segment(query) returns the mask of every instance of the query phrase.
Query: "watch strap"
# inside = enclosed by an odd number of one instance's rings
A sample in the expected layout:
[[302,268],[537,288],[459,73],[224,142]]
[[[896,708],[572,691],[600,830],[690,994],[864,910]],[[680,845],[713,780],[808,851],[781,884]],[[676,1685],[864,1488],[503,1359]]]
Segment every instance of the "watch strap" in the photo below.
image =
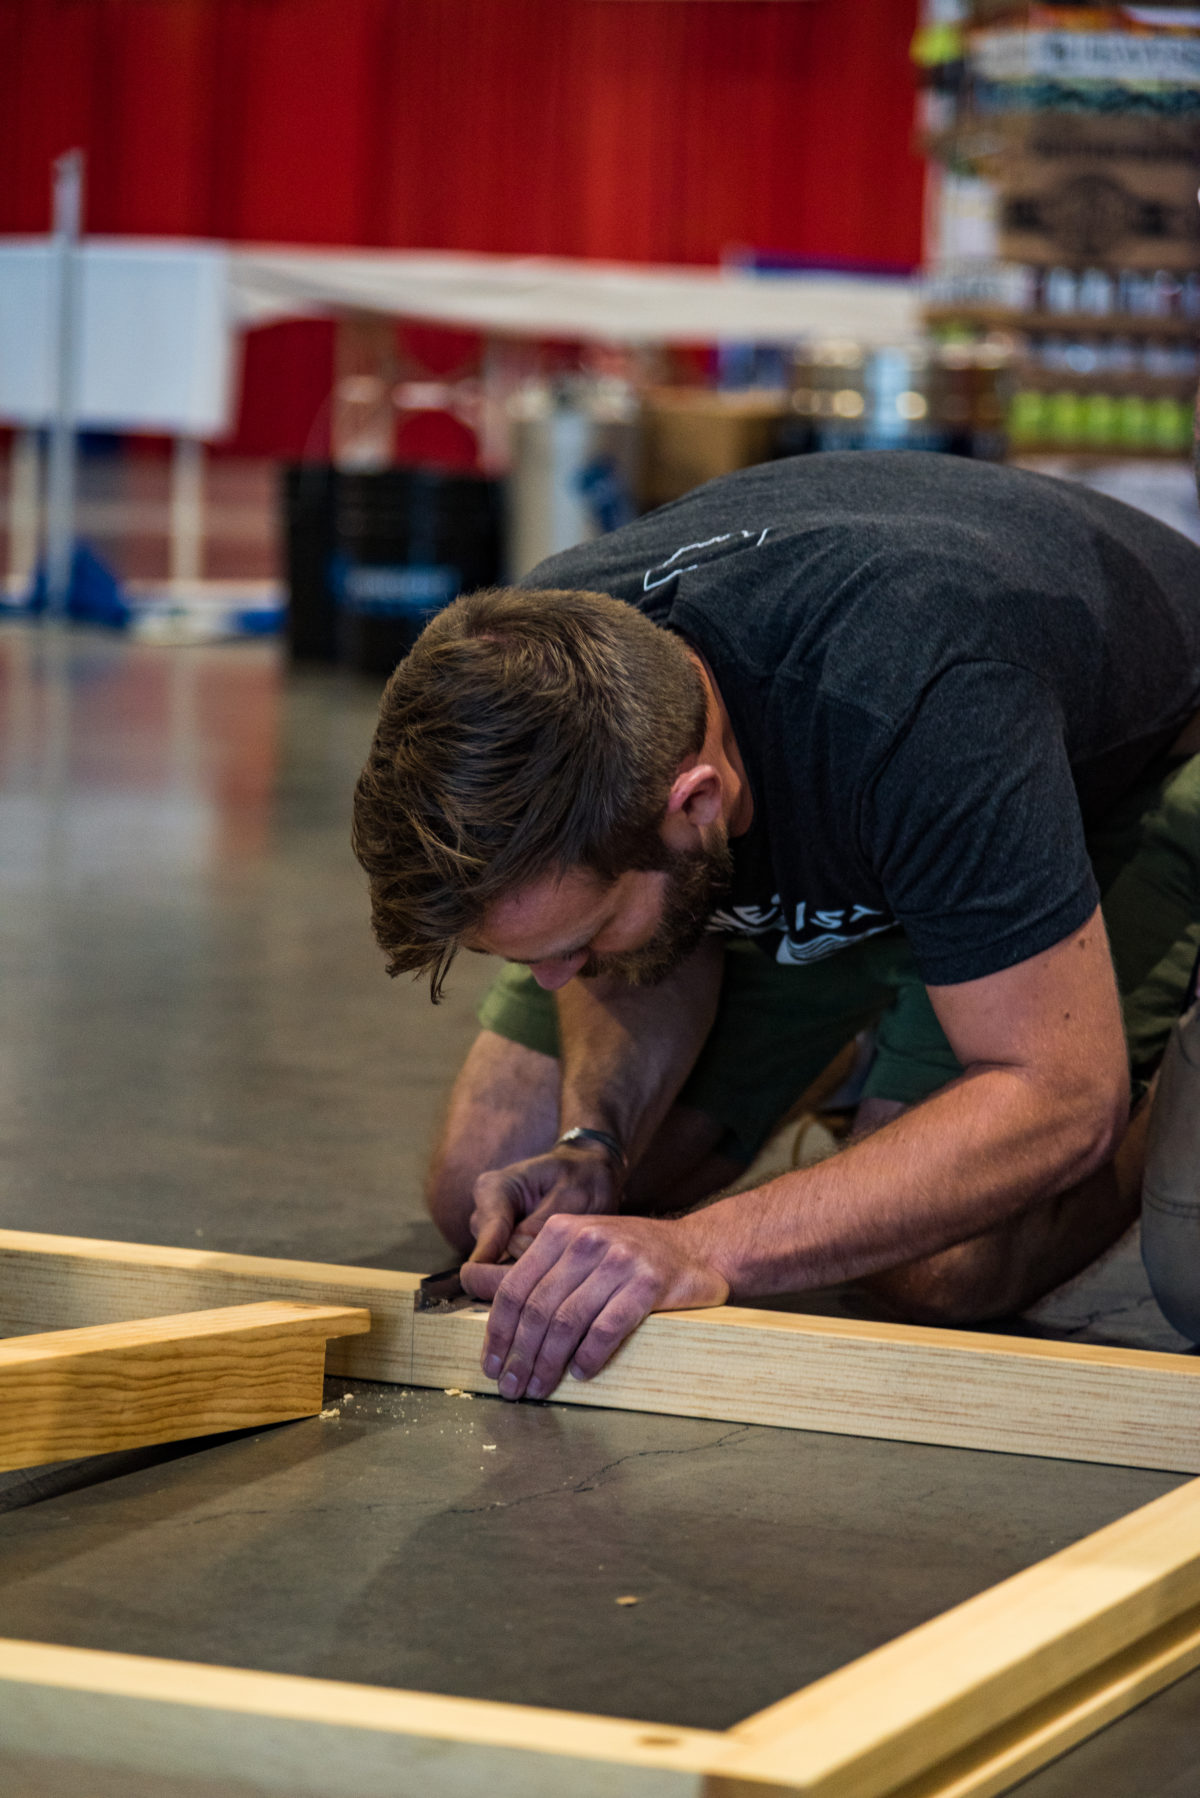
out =
[[571,1146],[583,1143],[595,1142],[601,1145],[608,1153],[622,1177],[628,1172],[627,1155],[618,1140],[606,1131],[589,1127],[575,1126],[561,1135],[555,1146]]

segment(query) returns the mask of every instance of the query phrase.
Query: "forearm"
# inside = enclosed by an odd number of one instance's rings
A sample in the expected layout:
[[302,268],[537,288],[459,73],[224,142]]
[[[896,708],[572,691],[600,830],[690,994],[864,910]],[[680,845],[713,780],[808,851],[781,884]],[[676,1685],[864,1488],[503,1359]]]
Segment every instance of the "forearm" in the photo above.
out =
[[641,1155],[683,1085],[711,1029],[720,989],[724,952],[720,939],[711,936],[677,971],[655,986],[636,988],[615,981],[573,979],[558,995],[562,1074],[560,1128],[564,1130],[579,1125],[606,1129],[623,1144],[631,1165]]
[[1094,1168],[1108,1147],[1103,1118],[1086,1106],[1074,1108],[1018,1071],[1001,1067],[972,1072],[871,1135],[811,1169],[788,1173],[757,1189],[720,1202],[679,1222],[692,1249],[722,1274],[738,1297],[808,1289],[857,1278],[928,1256],[989,1229],[1039,1199],[1065,1189]]

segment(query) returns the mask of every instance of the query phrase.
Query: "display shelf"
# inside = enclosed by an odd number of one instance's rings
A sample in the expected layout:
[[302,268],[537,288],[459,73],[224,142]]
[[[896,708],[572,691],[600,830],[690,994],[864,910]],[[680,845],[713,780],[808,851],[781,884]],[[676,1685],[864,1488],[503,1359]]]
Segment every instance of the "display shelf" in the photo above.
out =
[[924,306],[922,316],[927,326],[933,329],[949,324],[968,324],[987,329],[1008,330],[1026,335],[1119,336],[1200,341],[1200,319],[1173,317],[1156,317],[1140,314],[1031,311],[978,303],[965,302],[961,304],[935,304]]

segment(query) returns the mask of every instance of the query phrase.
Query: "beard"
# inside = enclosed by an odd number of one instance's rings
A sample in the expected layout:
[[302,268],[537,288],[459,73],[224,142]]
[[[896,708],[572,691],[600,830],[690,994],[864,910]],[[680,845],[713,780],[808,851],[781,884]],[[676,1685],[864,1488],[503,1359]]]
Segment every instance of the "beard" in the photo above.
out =
[[662,919],[650,940],[635,950],[611,954],[591,954],[579,972],[582,978],[611,978],[636,988],[659,984],[693,954],[705,936],[712,913],[733,882],[733,857],[725,839],[714,848],[667,852],[660,866],[666,878]]

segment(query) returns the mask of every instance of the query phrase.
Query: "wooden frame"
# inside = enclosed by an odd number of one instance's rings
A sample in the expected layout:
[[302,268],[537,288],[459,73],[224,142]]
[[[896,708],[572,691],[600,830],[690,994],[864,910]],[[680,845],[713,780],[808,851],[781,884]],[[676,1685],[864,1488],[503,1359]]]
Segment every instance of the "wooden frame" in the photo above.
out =
[[371,1314],[363,1308],[278,1302],[238,1305],[140,1321],[97,1325],[0,1340],[0,1469],[8,1470],[128,1448],[314,1416],[322,1408],[326,1339],[369,1330]]
[[[989,1798],[1200,1663],[1200,1480],[1195,1480],[732,1728],[711,1732],[26,1643],[0,1642],[0,1787],[19,1792],[22,1774],[35,1768],[39,1791],[78,1791],[81,1762],[136,1777],[167,1794],[176,1775],[190,1793],[305,1793],[362,1798],[420,1791],[448,1798],[556,1798],[567,1789],[583,1798],[783,1798]],[[724,1309],[650,1318],[597,1381],[555,1395],[572,1402],[1196,1472],[1200,1469],[1200,1363],[1190,1357]],[[330,1347],[330,1371],[409,1384],[490,1390],[478,1373],[482,1312],[417,1313],[416,1275],[0,1231],[0,1331],[9,1337],[225,1306],[287,1302],[371,1310],[371,1332]]]

